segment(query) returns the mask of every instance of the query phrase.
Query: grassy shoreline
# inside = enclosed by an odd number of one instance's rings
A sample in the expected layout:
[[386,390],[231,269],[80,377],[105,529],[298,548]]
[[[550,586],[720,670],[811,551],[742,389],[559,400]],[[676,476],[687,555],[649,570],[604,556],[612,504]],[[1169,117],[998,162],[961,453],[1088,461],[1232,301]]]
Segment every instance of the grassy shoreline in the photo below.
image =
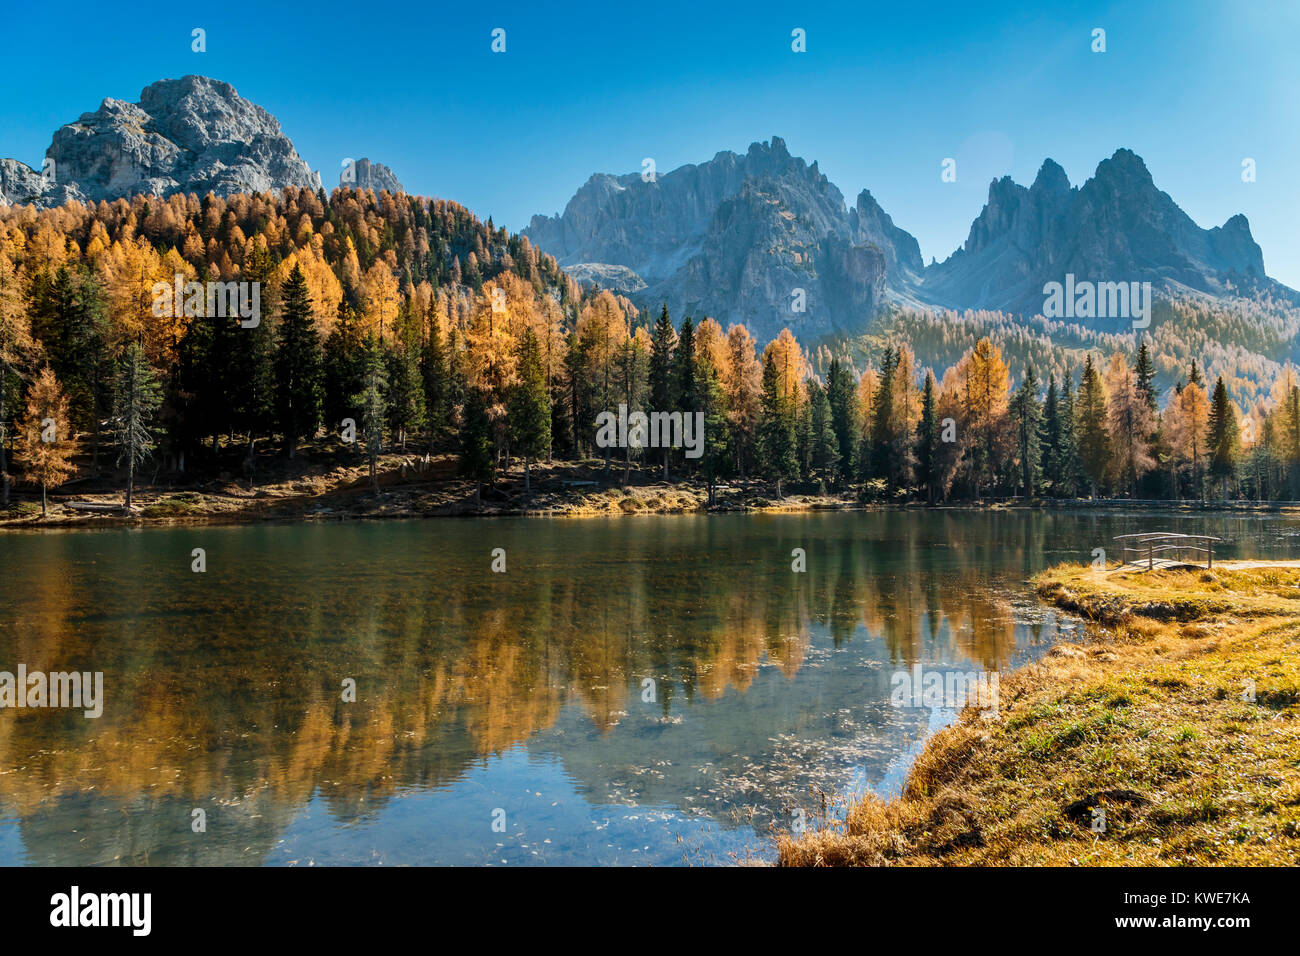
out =
[[[779,842],[779,861],[783,865],[1294,865],[1300,862],[1300,561],[1262,567],[1256,562],[1229,562],[1215,568],[1142,572],[1067,564],[1040,574],[1034,581],[1041,599],[1093,622],[1080,642],[1062,645],[1001,681],[1000,710],[992,720],[972,709],[931,739],[913,766],[901,797],[891,801],[869,798],[849,808],[846,823]],[[1104,814],[1105,831],[1093,832],[1094,810]]]
[[[225,471],[208,480],[168,487],[145,484],[137,490],[131,515],[122,510],[123,490],[115,486],[87,484],[79,494],[70,485],[50,497],[50,513],[42,519],[39,494],[15,492],[9,509],[0,509],[0,531],[122,526],[232,524],[266,522],[484,516],[531,516],[576,517],[652,514],[748,513],[926,508],[921,502],[863,500],[853,493],[837,494],[797,486],[777,497],[774,485],[757,481],[719,485],[711,507],[703,480],[664,480],[655,468],[632,468],[625,488],[620,463],[614,460],[607,474],[600,460],[532,465],[532,492],[525,492],[522,468],[517,467],[484,491],[482,503],[476,502],[474,484],[457,476],[458,459],[451,455],[387,454],[379,462],[377,491],[371,489],[367,469],[354,455],[323,452],[262,468],[252,483]],[[1113,512],[1300,514],[1300,503],[1047,500],[983,502],[958,501],[935,506],[947,510],[1034,508],[1049,510],[1098,509]],[[77,511],[72,503],[114,510],[101,512]]]
[[[706,486],[698,480],[664,482],[652,472],[635,472],[625,488],[616,462],[605,477],[600,462],[532,466],[531,490],[526,491],[521,468],[482,490],[482,501],[477,500],[474,483],[455,476],[455,460],[448,457],[427,461],[418,456],[393,456],[382,462],[378,489],[372,489],[364,466],[332,466],[327,470],[264,481],[251,487],[228,477],[187,487],[137,489],[131,514],[125,512],[121,490],[96,490],[77,495],[52,495],[48,516],[42,518],[39,495],[16,495],[9,509],[0,509],[0,531],[151,525],[197,525],[272,522],[514,516],[587,517],[656,514],[860,510],[881,506],[831,494],[787,494],[777,499],[773,489],[756,482],[719,487],[711,507]],[[77,511],[64,500],[111,510],[99,512]]]

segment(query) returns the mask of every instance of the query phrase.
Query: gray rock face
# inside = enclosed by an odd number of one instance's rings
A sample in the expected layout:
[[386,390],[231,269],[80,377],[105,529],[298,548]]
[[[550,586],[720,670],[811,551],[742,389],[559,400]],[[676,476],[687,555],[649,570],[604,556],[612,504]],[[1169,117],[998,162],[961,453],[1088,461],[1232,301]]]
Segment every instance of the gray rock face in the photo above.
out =
[[879,205],[868,190],[864,189],[859,195],[855,207],[849,210],[849,223],[851,235],[856,243],[871,243],[881,250],[885,256],[890,277],[898,277],[899,284],[909,284],[918,278],[924,267],[918,243],[913,236],[895,225],[892,219]]
[[648,285],[641,277],[627,267],[602,263],[578,263],[567,267],[566,272],[585,287],[602,289],[629,296],[645,289]]
[[[1048,159],[1031,186],[1026,189],[1006,177],[991,184],[987,204],[973,224],[963,249],[926,270],[918,291],[928,301],[953,308],[987,308],[1028,315],[1043,311],[1045,282],[1063,282],[1067,274],[1092,282],[1152,282],[1153,291],[1173,297],[1190,291],[1213,296],[1247,295],[1266,290],[1294,299],[1295,293],[1265,276],[1261,249],[1253,240],[1245,217],[1237,214],[1220,227],[1201,229],[1168,195],[1158,189],[1141,158],[1123,148],[1102,163],[1084,186],[1072,189],[1061,166]],[[1128,324],[1121,320],[1111,324],[1118,330]]]
[[0,159],[0,205],[21,204],[35,201],[45,192],[49,185],[48,181],[42,177],[41,173],[16,160],[10,159]]
[[[1067,274],[1093,282],[1151,282],[1155,295],[1251,296],[1262,292],[1300,306],[1300,295],[1265,276],[1261,252],[1243,215],[1234,216],[1221,227],[1201,229],[1155,183],[1141,159],[1124,148],[1105,161],[1082,187],[1072,187],[1063,168],[1048,158],[1028,189],[1005,177],[990,184],[988,203],[973,223],[964,246],[943,262],[924,266],[916,239],[895,224],[866,189],[847,210],[839,190],[776,139],[751,146],[745,155],[723,152],[707,163],[682,167],[645,183],[639,174],[592,176],[557,217],[535,216],[525,233],[539,248],[556,256],[561,265],[594,277],[598,267],[627,269],[645,282],[644,290],[626,286],[632,298],[652,310],[665,300],[674,312],[747,323],[759,338],[771,338],[785,325],[811,341],[824,334],[863,332],[883,304],[1001,311],[1028,316],[1044,310],[1044,284],[1064,281]],[[792,310],[792,295],[804,289],[806,313]],[[1130,320],[1112,316],[1114,331],[1128,331]],[[1106,319],[1089,323],[1109,331]]]
[[[37,203],[51,206],[70,199],[109,200],[136,194],[167,195],[177,191],[221,194],[274,190],[289,186],[320,188],[320,179],[299,156],[273,116],[242,97],[227,83],[198,76],[187,76],[180,79],[159,81],[144,89],[137,104],[106,98],[100,108],[57,130],[45,155],[53,162],[54,180],[38,193]],[[29,189],[32,170],[12,160],[0,183],[0,193],[10,202],[26,200],[17,194]]]
[[524,234],[563,265],[593,276],[596,265],[627,268],[646,286],[629,292],[635,300],[651,308],[665,301],[675,314],[709,315],[721,323],[744,322],[759,337],[772,338],[786,325],[798,334],[814,336],[847,329],[849,318],[873,315],[885,298],[890,262],[920,269],[920,253],[914,239],[896,227],[867,194],[859,210],[849,213],[839,190],[813,165],[791,155],[779,136],[751,146],[744,155],[723,151],[703,165],[686,165],[646,182],[640,173],[592,176],[557,217],[534,216]]
[[394,195],[407,192],[392,170],[383,164],[373,163],[368,158],[362,158],[340,171],[339,186],[347,188],[370,189],[377,194],[385,190]]

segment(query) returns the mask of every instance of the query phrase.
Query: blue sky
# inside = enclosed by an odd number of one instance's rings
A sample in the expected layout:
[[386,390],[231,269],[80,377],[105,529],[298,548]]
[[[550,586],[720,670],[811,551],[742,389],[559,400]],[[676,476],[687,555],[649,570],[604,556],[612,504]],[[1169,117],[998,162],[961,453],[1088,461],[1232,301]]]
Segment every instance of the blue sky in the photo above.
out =
[[[70,1],[59,5],[24,3],[7,12],[6,64],[0,75],[0,152],[38,167],[54,130],[111,96],[131,100],[152,80],[196,72],[226,80],[278,118],[304,158],[333,184],[342,158],[366,156],[391,166],[410,191],[453,199],[513,230],[525,226],[532,213],[556,213],[590,173],[640,171],[642,157],[653,157],[661,172],[780,134],[794,154],[817,162],[850,202],[867,187],[898,224],[918,237],[925,258],[948,256],[964,239],[994,176],[1006,174],[1027,185],[1048,155],[1061,163],[1076,186],[1119,146],[1143,156],[1157,181],[1201,226],[1219,225],[1238,211],[1247,215],[1271,276],[1300,288],[1300,130],[1294,106],[1300,84],[1300,4],[1204,2],[1000,4],[889,3],[809,4],[787,3],[334,4],[199,3],[164,7]],[[797,26],[807,31],[807,53],[792,53],[790,33]],[[940,182],[941,161],[957,158],[957,183]],[[193,27],[207,29],[207,53],[190,51]],[[491,30],[505,28],[507,53],[491,53]],[[1106,29],[1106,53],[1090,51],[1095,27]],[[1242,183],[1241,162],[1256,160],[1257,182]]]

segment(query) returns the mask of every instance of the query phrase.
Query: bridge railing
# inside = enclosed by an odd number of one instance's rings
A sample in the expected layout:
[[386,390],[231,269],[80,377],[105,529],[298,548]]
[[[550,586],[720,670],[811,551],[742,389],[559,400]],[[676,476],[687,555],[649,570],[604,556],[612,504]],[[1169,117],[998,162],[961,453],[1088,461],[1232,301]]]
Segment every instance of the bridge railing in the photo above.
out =
[[[1222,540],[1216,537],[1205,535],[1190,535],[1162,532],[1151,532],[1116,536],[1113,540],[1121,542],[1121,565],[1131,564],[1139,568],[1145,563],[1147,571],[1154,569],[1157,556],[1168,553],[1176,553],[1179,563],[1193,563],[1197,560],[1205,559],[1207,569],[1213,569],[1213,543]],[[1190,553],[1196,556],[1192,561],[1185,560],[1184,555]]]

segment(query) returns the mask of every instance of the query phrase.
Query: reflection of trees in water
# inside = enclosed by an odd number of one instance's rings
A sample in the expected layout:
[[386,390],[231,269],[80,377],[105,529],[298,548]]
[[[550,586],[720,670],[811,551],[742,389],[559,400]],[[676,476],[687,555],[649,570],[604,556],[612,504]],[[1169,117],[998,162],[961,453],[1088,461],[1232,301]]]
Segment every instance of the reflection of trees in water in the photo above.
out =
[[[1004,665],[1015,645],[1010,606],[989,586],[991,565],[1018,568],[1041,548],[1044,522],[949,514],[920,534],[909,514],[872,515],[871,537],[855,536],[856,520],[810,519],[763,528],[747,538],[703,521],[670,538],[630,543],[625,554],[576,568],[566,560],[498,575],[457,571],[449,558],[433,572],[395,560],[355,561],[340,575],[337,557],[308,548],[291,570],[261,567],[239,584],[194,588],[190,580],[111,574],[78,558],[75,536],[50,536],[39,570],[19,570],[17,626],[0,631],[1,660],[23,660],[31,670],[104,670],[108,706],[98,722],[59,710],[0,715],[0,802],[22,818],[79,804],[78,793],[123,809],[147,801],[187,806],[302,805],[317,791],[335,816],[347,820],[375,813],[400,788],[445,786],[480,758],[503,751],[553,725],[565,704],[577,703],[601,732],[608,732],[640,697],[642,678],[655,678],[658,704],[667,715],[677,696],[713,700],[749,689],[765,661],[793,679],[805,662],[813,624],[827,628],[838,646],[853,639],[860,626],[885,644],[893,664],[939,649],[992,668]],[[133,535],[115,558],[126,566],[146,560],[148,535]],[[808,573],[790,571],[790,548],[808,548]],[[357,680],[358,701],[341,703],[340,684],[346,676]]]

